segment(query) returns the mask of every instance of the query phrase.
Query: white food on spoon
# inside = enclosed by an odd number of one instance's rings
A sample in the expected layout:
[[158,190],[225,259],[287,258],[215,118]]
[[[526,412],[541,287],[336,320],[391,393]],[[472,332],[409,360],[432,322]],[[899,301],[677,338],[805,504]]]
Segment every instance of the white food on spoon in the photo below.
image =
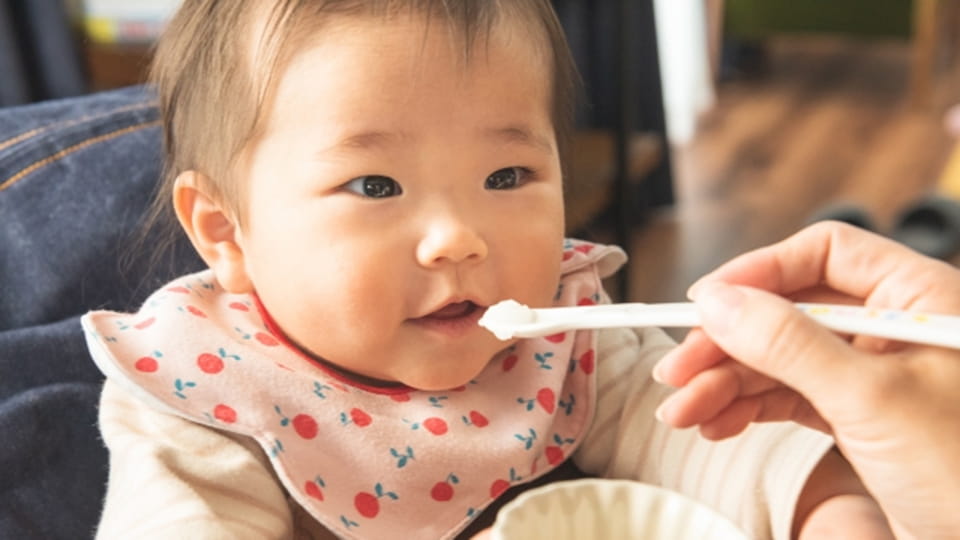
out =
[[537,318],[536,314],[531,308],[512,299],[507,299],[489,307],[477,323],[488,329],[500,340],[507,340],[514,336],[515,326],[527,324],[535,322]]

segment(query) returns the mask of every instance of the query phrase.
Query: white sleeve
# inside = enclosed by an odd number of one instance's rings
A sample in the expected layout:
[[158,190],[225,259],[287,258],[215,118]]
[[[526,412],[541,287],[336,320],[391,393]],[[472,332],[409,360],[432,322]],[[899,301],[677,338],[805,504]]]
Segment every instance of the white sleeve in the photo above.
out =
[[792,423],[754,424],[738,436],[717,443],[704,439],[695,428],[680,430],[668,427],[655,419],[654,410],[673,389],[655,382],[651,376],[653,365],[676,344],[660,329],[646,329],[635,332],[628,330],[601,331],[598,340],[597,403],[593,426],[574,457],[575,463],[586,473],[606,477],[632,479],[669,488],[701,501],[728,517],[752,538],[789,539],[796,503],[810,473],[833,444],[831,437]]
[[252,440],[231,436],[172,415],[158,412],[135,399],[114,383],[107,380],[102,391],[99,418],[102,436],[110,452],[109,480],[105,505],[96,538],[212,538],[235,539],[290,538],[294,536],[292,514],[283,491],[273,474],[265,455]]

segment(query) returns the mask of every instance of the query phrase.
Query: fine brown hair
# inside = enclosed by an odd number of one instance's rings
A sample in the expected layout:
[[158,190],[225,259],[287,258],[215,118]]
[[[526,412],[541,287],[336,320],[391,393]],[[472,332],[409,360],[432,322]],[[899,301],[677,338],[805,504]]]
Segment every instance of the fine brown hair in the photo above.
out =
[[171,213],[172,186],[180,172],[198,170],[211,184],[205,187],[234,213],[237,219],[242,219],[243,187],[232,169],[247,144],[255,137],[269,94],[284,66],[301,43],[333,16],[381,16],[386,20],[404,11],[445,22],[462,45],[466,57],[501,22],[519,23],[537,39],[551,64],[551,114],[562,167],[565,172],[579,79],[564,34],[549,0],[185,0],[159,39],[149,77],[157,92],[163,128],[165,165],[163,178],[148,220],[151,226],[177,227]]

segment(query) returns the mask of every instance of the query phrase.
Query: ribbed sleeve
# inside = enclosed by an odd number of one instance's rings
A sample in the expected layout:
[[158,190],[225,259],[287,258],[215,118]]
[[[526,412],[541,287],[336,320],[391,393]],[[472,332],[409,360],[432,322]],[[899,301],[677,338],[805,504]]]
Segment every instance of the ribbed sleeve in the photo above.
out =
[[830,437],[791,423],[755,424],[736,437],[719,442],[712,442],[701,437],[696,429],[677,430],[655,420],[654,411],[672,390],[655,382],[651,376],[653,366],[674,344],[666,334],[656,328],[639,331],[619,330],[602,331],[598,339],[598,401],[595,420],[588,436],[574,458],[578,466],[587,473],[612,478],[628,478],[669,488],[701,501],[733,520],[752,538],[789,539],[796,502],[811,471],[834,443]]

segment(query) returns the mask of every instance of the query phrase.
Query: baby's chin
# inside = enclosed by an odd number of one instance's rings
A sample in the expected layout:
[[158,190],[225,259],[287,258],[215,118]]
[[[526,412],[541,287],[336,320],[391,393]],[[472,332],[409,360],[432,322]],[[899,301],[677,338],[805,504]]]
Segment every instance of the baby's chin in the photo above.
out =
[[468,360],[449,366],[434,367],[434,369],[410,374],[397,380],[402,384],[416,390],[427,391],[447,391],[461,389],[477,378],[496,357],[499,350],[491,354],[485,355],[484,359]]

